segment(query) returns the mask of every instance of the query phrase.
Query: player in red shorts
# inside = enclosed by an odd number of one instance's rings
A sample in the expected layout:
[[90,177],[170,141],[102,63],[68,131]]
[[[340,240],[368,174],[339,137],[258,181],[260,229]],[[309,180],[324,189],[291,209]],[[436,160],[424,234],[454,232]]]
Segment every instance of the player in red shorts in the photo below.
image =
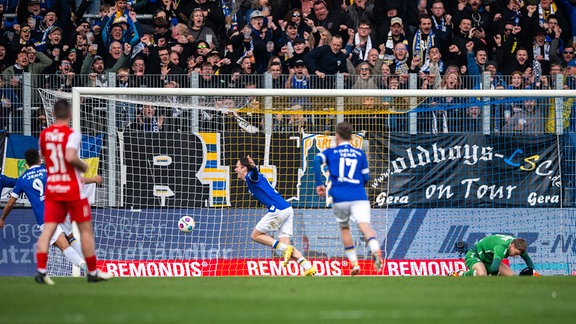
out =
[[68,212],[72,221],[76,221],[81,237],[81,244],[88,271],[87,282],[96,282],[109,279],[111,275],[97,268],[93,234],[91,222],[91,209],[87,198],[84,193],[81,173],[85,172],[89,166],[79,157],[81,141],[81,133],[68,127],[72,114],[70,104],[65,100],[60,100],[55,103],[54,109],[55,121],[53,125],[42,131],[39,142],[40,151],[44,158],[47,170],[47,178],[45,192],[45,218],[44,229],[38,239],[37,248],[38,271],[35,277],[36,282],[51,285],[55,283],[46,275],[49,243],[50,238],[59,224],[65,221]]

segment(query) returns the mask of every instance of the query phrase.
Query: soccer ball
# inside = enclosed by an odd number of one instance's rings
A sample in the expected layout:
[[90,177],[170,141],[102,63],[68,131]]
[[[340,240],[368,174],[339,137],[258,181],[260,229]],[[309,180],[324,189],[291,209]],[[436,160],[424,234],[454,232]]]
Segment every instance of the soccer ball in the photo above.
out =
[[194,220],[193,217],[189,216],[182,216],[178,222],[178,228],[183,232],[187,233],[192,232],[196,225]]

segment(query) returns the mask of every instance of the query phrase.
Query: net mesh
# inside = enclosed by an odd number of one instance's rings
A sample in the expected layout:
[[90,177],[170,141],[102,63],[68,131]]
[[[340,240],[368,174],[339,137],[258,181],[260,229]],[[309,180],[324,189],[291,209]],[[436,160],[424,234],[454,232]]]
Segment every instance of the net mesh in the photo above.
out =
[[[351,121],[356,130],[353,145],[365,150],[369,159],[371,180],[367,188],[372,206],[372,223],[387,259],[451,259],[457,256],[455,242],[466,241],[471,245],[478,239],[491,233],[507,233],[529,239],[531,251],[544,273],[564,273],[575,266],[574,252],[569,249],[575,227],[574,213],[565,208],[572,200],[569,189],[574,175],[570,155],[563,154],[570,138],[545,132],[554,106],[553,99],[438,97],[397,97],[380,95],[340,98],[331,94],[312,96],[287,96],[280,91],[274,96],[256,96],[160,95],[150,88],[150,95],[81,95],[80,119],[83,141],[98,146],[82,157],[90,162],[91,172],[103,175],[103,184],[96,189],[93,218],[98,258],[116,275],[187,275],[298,274],[302,270],[294,263],[284,270],[279,265],[279,254],[250,240],[250,233],[265,211],[251,196],[233,170],[238,159],[250,154],[276,190],[295,207],[293,243],[326,274],[337,274],[348,267],[340,239],[340,231],[333,218],[329,200],[320,200],[315,193],[313,161],[318,152],[334,144],[334,126],[341,120]],[[51,116],[51,108],[58,99],[72,99],[69,93],[41,90],[46,116]],[[370,252],[357,228],[351,227],[360,259],[370,259]],[[178,231],[177,222],[184,215],[192,216],[197,224],[192,234]],[[442,270],[426,269],[424,274],[442,274]],[[491,115],[487,122],[481,118],[486,111]],[[401,271],[390,265],[389,274]]]

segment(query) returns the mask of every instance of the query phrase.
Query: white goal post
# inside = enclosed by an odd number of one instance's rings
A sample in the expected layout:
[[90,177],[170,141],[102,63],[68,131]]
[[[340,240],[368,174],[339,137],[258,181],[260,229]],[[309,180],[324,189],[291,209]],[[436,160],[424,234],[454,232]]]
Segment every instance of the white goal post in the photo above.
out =
[[[364,148],[369,158],[371,181],[366,185],[372,208],[372,223],[390,264],[386,270],[389,275],[401,274],[400,260],[416,260],[413,266],[416,274],[444,274],[458,266],[454,245],[459,239],[471,243],[487,233],[508,233],[526,237],[534,251],[530,252],[543,274],[558,274],[576,265],[576,254],[571,252],[569,238],[576,228],[575,196],[576,190],[575,152],[566,133],[564,109],[574,101],[576,90],[378,90],[128,88],[73,88],[71,94],[45,91],[51,99],[43,101],[47,115],[56,99],[70,99],[73,107],[72,127],[89,137],[101,136],[102,150],[96,165],[104,180],[97,192],[94,207],[94,226],[98,257],[110,271],[118,275],[177,275],[177,267],[184,266],[194,275],[265,275],[268,268],[282,275],[299,273],[298,266],[293,265],[286,270],[277,267],[278,255],[250,240],[250,231],[265,212],[248,193],[243,182],[234,175],[234,167],[239,157],[253,153],[261,170],[271,183],[294,207],[295,246],[302,249],[326,275],[348,274],[349,270],[328,200],[320,201],[316,195],[312,162],[317,153],[334,142],[334,127],[338,121],[349,120],[355,127],[354,145]],[[179,124],[159,132],[128,127],[120,121],[119,108],[131,106],[140,114],[150,104]],[[539,130],[530,132],[508,125],[516,116],[504,116],[503,110],[519,114],[535,100],[541,118]],[[468,108],[479,110],[480,127],[473,131],[451,128],[467,116]],[[193,215],[197,225],[192,233],[182,233],[176,227],[179,218],[185,215]],[[355,243],[368,272],[370,261],[364,243],[355,229]],[[520,127],[526,123],[517,116]]]

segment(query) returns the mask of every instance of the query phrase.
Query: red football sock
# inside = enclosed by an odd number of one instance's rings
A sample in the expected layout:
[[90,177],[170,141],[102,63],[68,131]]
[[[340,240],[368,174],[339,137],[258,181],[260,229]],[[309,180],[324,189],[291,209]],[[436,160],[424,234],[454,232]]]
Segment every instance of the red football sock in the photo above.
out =
[[38,261],[37,267],[38,271],[45,273],[47,268],[47,266],[48,254],[46,253],[37,252],[36,256],[37,258],[37,263]]
[[85,259],[88,271],[91,272],[95,271],[97,270],[96,265],[96,256],[94,255],[90,257],[86,257]]

